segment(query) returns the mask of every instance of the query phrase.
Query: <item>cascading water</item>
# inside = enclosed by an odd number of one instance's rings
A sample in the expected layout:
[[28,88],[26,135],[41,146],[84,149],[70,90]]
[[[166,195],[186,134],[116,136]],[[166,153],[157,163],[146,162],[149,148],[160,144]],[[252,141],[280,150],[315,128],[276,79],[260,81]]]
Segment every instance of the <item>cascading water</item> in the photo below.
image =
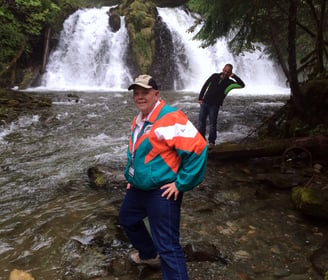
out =
[[[50,56],[46,71],[42,78],[41,87],[47,90],[88,90],[125,91],[129,83],[133,80],[126,64],[125,57],[129,40],[123,16],[121,20],[121,29],[115,33],[111,31],[108,22],[108,15],[109,7],[98,8],[79,10],[70,16],[65,22],[58,46]],[[182,90],[194,92],[198,92],[206,79],[214,72],[221,71],[225,63],[232,63],[235,67],[234,69],[246,83],[246,88],[238,91],[240,93],[275,94],[290,92],[282,83],[277,70],[273,62],[259,52],[251,53],[236,57],[229,52],[225,41],[219,41],[213,46],[204,49],[200,47],[201,42],[192,39],[197,29],[193,33],[187,32],[194,22],[194,16],[179,8],[158,8],[159,14],[168,27],[172,35],[174,48],[174,54],[177,72],[174,84],[176,90]]]
[[108,7],[104,7],[99,9],[96,8],[83,10],[79,10],[70,16],[65,22],[60,37],[59,45],[56,49],[50,56],[45,75],[42,78],[41,86],[50,89],[55,89],[63,90],[67,89],[86,90],[90,89],[119,90],[125,86],[132,79],[125,65],[124,56],[129,40],[123,17],[121,20],[121,29],[117,32],[111,32],[108,22]]
[[240,56],[233,56],[228,49],[227,44],[225,40],[220,40],[212,46],[205,48],[201,48],[201,41],[192,39],[201,27],[199,26],[192,32],[187,31],[194,23],[196,15],[189,14],[184,9],[178,8],[158,8],[159,14],[170,30],[174,41],[176,62],[177,63],[183,89],[192,91],[196,89],[199,90],[206,79],[214,72],[220,72],[226,63],[230,63],[234,65],[234,70],[245,82],[247,88],[235,92],[253,92],[268,93],[273,92],[276,94],[280,92],[286,92],[286,87],[282,84],[278,69],[270,59],[258,50],[253,53],[246,53]]

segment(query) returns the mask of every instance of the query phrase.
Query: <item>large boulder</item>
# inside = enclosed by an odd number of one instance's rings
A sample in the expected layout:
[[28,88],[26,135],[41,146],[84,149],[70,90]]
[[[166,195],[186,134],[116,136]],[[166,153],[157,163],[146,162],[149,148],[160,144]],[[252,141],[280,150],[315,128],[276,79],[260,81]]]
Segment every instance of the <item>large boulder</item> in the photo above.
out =
[[118,6],[111,8],[108,13],[110,16],[109,23],[113,31],[117,31],[120,27],[120,16],[124,16],[129,36],[129,45],[126,57],[132,76],[136,76],[142,73],[147,73],[155,77],[161,89],[169,90],[173,89],[176,72],[173,53],[174,47],[171,34],[166,25],[158,15],[156,7],[171,7],[180,6],[186,3],[186,1],[152,1],[130,0],[123,0]]
[[107,189],[105,190],[112,189],[118,187],[123,187],[123,189],[126,185],[126,181],[122,173],[122,170],[118,170],[104,165],[97,165],[89,168],[87,172],[89,180],[90,186],[96,189]]
[[328,189],[326,188],[302,186],[303,187],[297,187],[293,188],[292,193],[292,199],[297,209],[299,209],[303,213],[307,215],[327,219],[328,221]]
[[154,29],[157,16],[156,4],[152,1],[130,0],[123,0],[121,4],[110,10],[110,14],[117,17],[117,15],[124,16],[129,36],[129,50],[133,61],[137,67],[137,72],[142,73],[148,73],[150,66],[154,60],[155,48]]

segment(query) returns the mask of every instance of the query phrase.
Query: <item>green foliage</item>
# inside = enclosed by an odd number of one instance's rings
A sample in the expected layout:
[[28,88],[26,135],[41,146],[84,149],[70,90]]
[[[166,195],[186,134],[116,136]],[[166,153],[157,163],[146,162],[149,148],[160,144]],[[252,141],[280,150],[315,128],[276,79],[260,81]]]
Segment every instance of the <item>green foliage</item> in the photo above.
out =
[[[195,38],[203,40],[203,46],[208,46],[215,43],[218,38],[226,38],[232,51],[237,54],[247,51],[255,50],[259,42],[265,45],[265,51],[278,58],[281,65],[285,69],[283,63],[287,64],[287,56],[290,51],[287,45],[289,38],[289,1],[281,0],[270,1],[252,0],[247,1],[241,0],[189,0],[188,5],[189,9],[200,14],[203,19],[197,21],[196,25],[201,24],[201,28]],[[298,68],[298,72],[303,74],[300,78],[322,77],[327,73],[328,55],[327,43],[328,36],[328,32],[326,20],[328,11],[328,7],[324,5],[324,1],[320,0],[314,0],[310,1],[297,1],[297,28],[296,49]]]
[[135,36],[132,49],[134,55],[142,73],[147,73],[151,64],[153,57],[153,51],[152,47],[150,43],[152,40],[152,35],[150,29],[144,29],[140,31],[142,32],[138,32]]
[[127,27],[131,43],[132,56],[140,72],[144,73],[148,72],[151,64],[152,63],[155,50],[155,46],[153,30],[155,23],[155,7],[153,1],[145,1],[137,0],[133,1],[129,0],[125,0],[120,7],[121,10],[128,11],[124,14],[126,19]]
[[5,5],[1,5],[0,8],[0,21],[1,19],[0,30],[0,70],[1,72],[6,65],[6,62],[10,61],[15,55],[16,51],[19,47],[23,41],[24,37],[21,31],[21,25],[16,19],[13,14],[9,11]]
[[229,42],[230,47],[234,53],[238,54],[244,51],[252,51],[256,49],[258,45],[255,43],[260,42],[264,43],[268,41],[268,36],[270,33],[267,29],[265,24],[263,24],[267,16],[264,9],[266,4],[264,1],[252,0],[248,1],[210,0],[190,0],[188,3],[188,7],[192,10],[200,14],[204,19],[201,21],[202,27],[196,38],[204,41],[203,47],[206,47],[215,43],[218,38],[227,38]]
[[60,12],[60,9],[58,5],[54,3],[49,0],[28,0],[30,1],[22,0],[15,0],[17,9],[14,10],[14,11],[22,26],[23,31],[28,35],[39,35],[45,26],[50,26],[55,23]]
[[[75,0],[71,1],[67,0],[0,0],[0,73],[2,76],[6,69],[15,69],[16,62],[22,56],[26,58],[36,50],[39,52],[42,41],[43,32],[47,27],[51,27],[53,30],[57,31],[61,30],[64,19],[77,8],[81,5],[85,5],[86,0]],[[8,73],[9,77],[12,74]]]

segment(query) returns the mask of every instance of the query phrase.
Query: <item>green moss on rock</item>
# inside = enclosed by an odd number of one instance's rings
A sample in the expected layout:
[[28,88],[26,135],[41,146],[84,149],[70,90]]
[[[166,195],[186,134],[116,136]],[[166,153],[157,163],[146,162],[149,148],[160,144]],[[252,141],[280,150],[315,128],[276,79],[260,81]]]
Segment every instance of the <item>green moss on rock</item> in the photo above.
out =
[[129,48],[132,55],[132,59],[138,68],[138,72],[147,73],[152,65],[154,59],[155,49],[155,38],[154,29],[157,15],[156,6],[153,1],[132,0],[125,0],[119,5],[118,10],[121,15],[125,16],[127,29],[128,31],[130,42]]
[[312,216],[328,219],[328,192],[318,188],[302,187],[297,187],[292,189],[292,200],[296,207],[298,209],[305,214]]

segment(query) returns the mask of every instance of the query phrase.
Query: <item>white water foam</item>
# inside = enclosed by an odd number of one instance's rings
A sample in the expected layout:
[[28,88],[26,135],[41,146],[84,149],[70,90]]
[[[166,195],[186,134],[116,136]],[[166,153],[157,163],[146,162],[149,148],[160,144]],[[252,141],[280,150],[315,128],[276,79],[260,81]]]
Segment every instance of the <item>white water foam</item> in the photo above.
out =
[[108,22],[108,12],[110,7],[79,10],[74,13],[65,21],[63,30],[62,30],[58,47],[50,56],[45,75],[43,76],[41,88],[56,90],[81,90],[85,91],[97,89],[100,90],[121,90],[132,79],[124,62],[124,57],[129,40],[123,17],[121,17],[121,27],[119,31],[115,32],[111,32]]
[[[180,66],[180,73],[182,76],[186,91],[200,91],[203,84],[210,75],[215,72],[220,72],[226,63],[230,63],[234,65],[234,71],[243,79],[246,84],[246,88],[239,90],[234,90],[231,92],[253,94],[289,94],[289,89],[283,83],[281,76],[275,64],[265,55],[258,50],[253,53],[248,53],[238,56],[233,56],[228,49],[226,40],[220,40],[215,44],[207,48],[201,48],[202,41],[192,39],[199,30],[200,26],[192,32],[187,31],[194,23],[196,15],[189,14],[184,9],[178,8],[157,8],[160,15],[170,30],[174,40],[174,44],[182,46],[180,49],[184,51],[185,55],[188,59],[188,63],[176,61]],[[174,57],[179,57],[178,54]]]
[[25,116],[21,117],[16,121],[12,122],[2,130],[0,132],[0,145],[6,145],[7,143],[7,141],[5,141],[5,137],[18,130],[31,125],[35,124],[39,122],[39,115],[34,115],[30,117],[29,116]]
[[[116,32],[112,32],[108,23],[108,12],[110,7],[78,10],[65,21],[63,29],[61,33],[58,47],[51,53],[45,74],[43,75],[41,87],[29,90],[56,90],[64,91],[68,90],[87,91],[113,91],[117,92],[126,91],[127,87],[133,80],[128,70],[125,60],[129,39],[125,23],[124,17],[121,17],[121,28]],[[218,41],[215,45],[207,48],[201,48],[201,42],[192,39],[200,27],[191,33],[187,31],[194,23],[194,15],[188,13],[180,8],[158,8],[159,14],[167,25],[174,39],[176,63],[179,70],[179,85],[176,89],[198,93],[206,79],[213,73],[221,71],[225,63],[231,63],[235,66],[234,71],[245,81],[246,85],[245,89],[231,91],[240,94],[289,94],[289,89],[282,82],[280,73],[274,63],[261,52],[247,53],[241,56],[233,56],[227,47],[227,43],[223,40]]]

